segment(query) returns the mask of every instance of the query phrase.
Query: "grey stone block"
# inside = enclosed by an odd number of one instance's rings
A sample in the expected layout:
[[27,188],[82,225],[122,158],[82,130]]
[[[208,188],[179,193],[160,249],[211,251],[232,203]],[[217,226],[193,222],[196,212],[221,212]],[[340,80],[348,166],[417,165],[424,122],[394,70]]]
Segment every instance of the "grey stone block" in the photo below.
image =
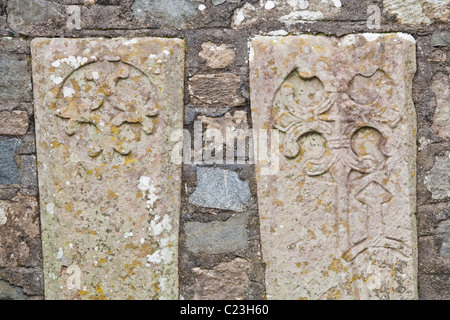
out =
[[238,173],[232,171],[214,168],[201,167],[197,169],[197,187],[193,194],[189,197],[189,202],[195,205],[212,208],[236,211],[243,211],[251,196],[248,182],[240,180]]
[[0,185],[8,185],[22,182],[21,181],[21,175],[14,158],[15,152],[18,147],[20,143],[20,139],[9,139],[5,140],[0,140]]
[[29,72],[28,63],[25,57],[15,55],[1,54],[0,57],[0,101],[21,101],[23,102],[30,101],[31,97],[31,76]]
[[183,28],[188,21],[196,17],[199,13],[198,6],[206,1],[202,0],[136,0],[131,7],[131,9],[135,17],[139,19],[144,19],[150,16],[158,19],[162,28]]
[[230,218],[225,222],[212,222],[208,223],[190,222],[185,225],[186,239],[187,249],[195,253],[202,252],[208,254],[217,254],[230,253],[245,248],[247,245],[247,234],[246,227],[248,218],[247,215],[239,215]]
[[16,32],[21,34],[35,36],[35,35],[54,34],[61,31],[67,20],[67,18],[61,6],[54,2],[39,0],[9,0],[7,8],[8,16],[8,26]]

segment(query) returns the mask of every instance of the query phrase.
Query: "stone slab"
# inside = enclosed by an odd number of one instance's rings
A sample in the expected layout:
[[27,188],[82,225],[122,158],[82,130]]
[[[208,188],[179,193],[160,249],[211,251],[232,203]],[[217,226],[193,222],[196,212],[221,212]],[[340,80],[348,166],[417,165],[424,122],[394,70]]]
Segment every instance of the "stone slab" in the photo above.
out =
[[187,249],[192,252],[197,253],[201,252],[207,254],[218,254],[231,253],[243,249],[248,246],[247,227],[248,216],[241,213],[240,215],[234,216],[224,222],[220,221],[215,221],[207,223],[193,222],[186,223],[185,228]]
[[20,146],[20,140],[15,138],[10,138],[12,139],[0,140],[0,185],[20,184],[21,180],[21,174],[17,165],[15,158],[16,149]]
[[266,266],[267,298],[273,299],[417,299],[417,248],[415,215],[416,117],[411,95],[413,78],[416,68],[414,38],[405,34],[362,34],[336,38],[321,36],[257,37],[252,41],[251,56],[251,98],[253,126],[257,131],[270,129],[280,134],[280,146],[271,150],[279,159],[279,172],[268,176],[265,162],[258,161],[256,167],[263,256]]
[[183,127],[184,41],[176,39],[148,38],[86,39],[36,39],[32,41],[32,57],[40,197],[45,278],[45,294],[47,299],[178,299],[178,238],[180,199],[181,167],[170,160],[173,145],[172,134]]
[[29,121],[27,112],[23,111],[14,111],[10,112],[6,111],[2,111],[0,114],[0,135],[12,135],[14,136],[23,135],[27,133],[29,125]]
[[219,168],[199,167],[197,170],[197,185],[196,189],[189,197],[189,202],[195,205],[204,207],[235,211],[239,212],[244,211],[251,197],[248,181],[241,180],[238,173],[228,170],[224,170]]
[[194,300],[243,300],[244,293],[248,289],[249,281],[247,273],[251,268],[251,266],[249,262],[241,258],[237,258],[229,262],[222,262],[210,270],[199,268],[193,268],[193,272],[195,279],[195,283],[193,287],[195,293],[194,296]]

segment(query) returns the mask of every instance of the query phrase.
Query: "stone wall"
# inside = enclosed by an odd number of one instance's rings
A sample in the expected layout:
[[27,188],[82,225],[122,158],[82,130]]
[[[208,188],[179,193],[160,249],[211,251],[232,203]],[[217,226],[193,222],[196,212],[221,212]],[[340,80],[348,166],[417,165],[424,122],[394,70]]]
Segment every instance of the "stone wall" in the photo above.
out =
[[[419,260],[418,279],[420,299],[450,299],[450,88],[450,35],[449,24],[450,2],[445,0],[328,0],[279,0],[8,0],[0,0],[0,142],[0,299],[42,299],[44,295],[42,252],[39,213],[35,135],[31,67],[30,41],[39,37],[85,38],[90,37],[164,37],[185,39],[186,45],[184,128],[193,135],[200,120],[205,128],[224,130],[228,127],[252,128],[249,79],[249,42],[257,35],[319,34],[340,37],[347,34],[401,32],[411,34],[417,42],[417,70],[413,83],[413,99],[418,116],[417,145],[417,207]],[[265,299],[265,268],[261,255],[260,231],[255,172],[254,166],[245,161],[228,164],[209,165],[184,161],[181,196],[179,259],[180,297],[186,299]]]

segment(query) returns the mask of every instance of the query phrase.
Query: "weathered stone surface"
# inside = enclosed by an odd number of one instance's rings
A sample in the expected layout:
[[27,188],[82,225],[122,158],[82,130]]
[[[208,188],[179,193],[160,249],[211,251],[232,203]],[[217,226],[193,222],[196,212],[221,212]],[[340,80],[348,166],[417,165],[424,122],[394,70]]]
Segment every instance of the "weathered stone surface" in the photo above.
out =
[[208,254],[219,254],[235,252],[246,247],[247,245],[247,231],[246,229],[248,217],[245,215],[238,215],[230,218],[224,222],[217,222],[217,221],[206,223],[190,222],[185,225],[186,241],[186,245],[189,250],[195,253],[202,252]]
[[450,197],[450,152],[446,152],[444,156],[440,156],[436,157],[436,161],[432,169],[428,173],[424,180],[424,182],[429,190],[432,194],[432,198],[439,200],[447,198],[445,197]]
[[2,235],[0,238],[0,267],[35,267],[41,265],[41,243],[39,217],[38,203],[37,199],[33,197],[29,197],[18,194],[10,201],[0,201],[0,234]]
[[197,189],[189,196],[189,202],[196,205],[211,208],[236,211],[243,211],[251,196],[248,182],[240,179],[238,173],[231,171],[217,168],[199,167],[197,170]]
[[51,27],[57,28],[61,30],[65,26],[67,18],[61,7],[57,3],[43,0],[9,0],[7,8],[8,16],[8,26],[14,31],[25,35],[48,34]]
[[35,155],[22,155],[18,157],[17,158],[17,163],[19,167],[21,170],[21,185],[25,186],[26,187],[36,187],[38,186],[37,175],[37,160]]
[[144,19],[149,15],[158,19],[162,28],[175,28],[179,29],[184,27],[188,21],[197,17],[200,11],[199,6],[205,3],[205,0],[136,0],[131,7],[132,10],[136,18],[140,19]]
[[397,15],[397,21],[402,24],[415,25],[419,25],[423,24],[427,25],[437,21],[449,22],[450,8],[450,3],[446,0],[383,0],[383,7],[385,12]]
[[442,239],[443,239],[440,251],[440,256],[443,258],[450,258],[450,220],[448,220],[441,223],[438,229],[439,233],[442,235]]
[[178,277],[177,270],[181,167],[171,161],[170,156],[175,142],[171,142],[172,134],[182,129],[184,45],[183,40],[158,38],[100,39],[34,39],[32,46],[39,180],[45,275],[46,299],[176,299],[178,295]]
[[18,300],[21,298],[20,295],[20,291],[15,288],[6,282],[1,280],[0,281],[0,301],[3,300]]
[[32,297],[39,297],[43,295],[43,274],[41,268],[28,268],[30,267],[25,268],[21,267],[22,268],[0,268],[0,279],[6,282],[11,286],[14,287],[19,294],[20,299],[26,298],[21,294],[28,296],[27,298]]
[[434,47],[446,47],[450,42],[450,31],[445,31],[435,30],[433,33],[431,41],[431,45]]
[[17,38],[5,37],[4,38],[0,38],[0,51],[5,52],[25,54],[31,53],[29,51],[29,41],[21,38]]
[[436,109],[434,115],[432,128],[434,132],[444,139],[450,139],[450,77],[442,73],[438,73],[433,77],[431,87],[435,95]]
[[308,23],[316,21],[329,19],[341,12],[342,4],[340,0],[311,0],[307,1],[301,0],[290,0],[286,1],[282,0],[261,0],[254,3],[247,2],[245,5],[235,11],[232,20],[232,28],[243,28],[251,26],[255,24],[271,21],[278,21],[287,26],[298,23]]
[[31,100],[31,75],[28,68],[28,62],[25,56],[21,56],[5,54],[0,54],[0,99],[3,103],[7,102],[18,101],[23,102]]
[[450,300],[450,274],[422,274],[421,277],[421,291],[420,300]]
[[250,268],[250,263],[244,259],[238,258],[230,262],[223,262],[210,270],[198,268],[194,268],[193,272],[195,276],[194,295],[194,300],[242,300],[244,293],[248,288],[249,280],[247,272]]
[[26,134],[28,130],[29,124],[28,114],[24,111],[13,111],[11,112],[5,111],[0,113],[0,135],[22,135]]
[[19,183],[21,182],[21,175],[16,163],[15,158],[15,152],[20,144],[20,139],[11,138],[13,139],[0,140],[0,185],[9,185]]
[[220,131],[225,143],[227,135],[227,131],[234,136],[236,136],[239,140],[243,140],[247,136],[249,127],[247,120],[247,113],[244,111],[237,111],[232,115],[228,113],[221,117],[211,117],[204,115],[198,117],[197,119],[203,123],[207,130],[215,130]]
[[230,46],[225,44],[217,45],[211,42],[206,42],[202,44],[202,50],[199,54],[199,57],[206,60],[207,66],[213,69],[221,69],[225,68],[234,62],[236,58],[236,54],[234,49]]
[[196,107],[232,107],[245,105],[245,99],[240,94],[238,90],[241,82],[239,76],[228,73],[222,74],[196,75],[189,80],[189,88],[192,104]]
[[122,6],[116,5],[110,5],[106,6],[83,6],[81,9],[81,29],[101,29],[105,30],[112,29],[123,29],[156,28],[160,27],[158,23],[153,17],[144,17],[144,19],[135,19],[132,11],[127,8],[126,9]]
[[414,106],[411,99],[412,79],[415,72],[415,47],[413,37],[404,34],[366,35],[349,35],[339,39],[321,36],[257,37],[252,41],[251,80],[253,129],[272,129],[280,133],[280,148],[271,148],[279,158],[279,173],[272,175],[266,175],[264,163],[256,162],[263,257],[267,265],[266,274],[267,297],[271,299],[409,299],[417,298],[416,277],[417,261],[415,215],[415,161],[416,157],[415,136],[416,124]]

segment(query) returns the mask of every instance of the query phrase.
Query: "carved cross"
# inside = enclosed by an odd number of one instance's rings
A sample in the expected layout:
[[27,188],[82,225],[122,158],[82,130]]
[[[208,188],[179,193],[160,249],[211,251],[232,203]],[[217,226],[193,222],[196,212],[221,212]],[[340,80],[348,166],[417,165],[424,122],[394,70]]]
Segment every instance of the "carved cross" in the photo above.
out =
[[[372,173],[379,166],[379,161],[371,155],[359,156],[352,150],[351,143],[353,137],[358,130],[366,127],[378,130],[384,139],[381,150],[386,157],[391,154],[386,145],[386,137],[392,134],[392,130],[400,120],[400,115],[395,112],[387,112],[374,103],[363,104],[352,97],[349,90],[342,92],[328,92],[324,89],[317,91],[319,80],[318,78],[303,78],[295,71],[292,76],[297,78],[295,82],[297,87],[289,81],[285,81],[280,88],[274,108],[275,123],[274,127],[285,133],[281,146],[282,153],[289,158],[296,158],[300,151],[298,140],[307,133],[315,132],[320,134],[327,140],[328,154],[317,159],[304,159],[303,168],[308,176],[319,176],[329,171],[336,183],[335,206],[339,236],[340,248],[348,248],[350,245],[347,232],[348,213],[348,199],[347,188],[349,175],[352,170],[365,174]],[[388,77],[384,72],[378,70],[372,77],[377,78]],[[380,206],[371,208],[379,212]],[[316,91],[307,87],[312,85]]]

